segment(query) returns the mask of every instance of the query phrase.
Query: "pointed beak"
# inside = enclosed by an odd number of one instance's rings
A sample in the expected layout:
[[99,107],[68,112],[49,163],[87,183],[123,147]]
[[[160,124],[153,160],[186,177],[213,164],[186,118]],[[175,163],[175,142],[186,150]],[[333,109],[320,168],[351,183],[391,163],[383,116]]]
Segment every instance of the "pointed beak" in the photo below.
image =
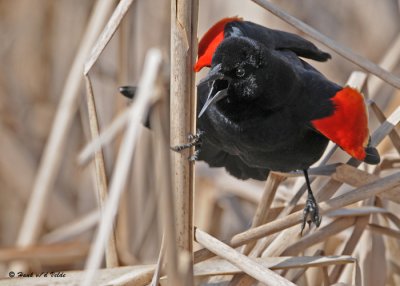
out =
[[199,113],[198,118],[202,116],[209,106],[224,98],[228,95],[228,89],[231,79],[225,75],[221,71],[221,64],[218,64],[210,70],[208,74],[204,79],[200,81],[199,85],[209,84],[210,88],[206,101],[203,106]]

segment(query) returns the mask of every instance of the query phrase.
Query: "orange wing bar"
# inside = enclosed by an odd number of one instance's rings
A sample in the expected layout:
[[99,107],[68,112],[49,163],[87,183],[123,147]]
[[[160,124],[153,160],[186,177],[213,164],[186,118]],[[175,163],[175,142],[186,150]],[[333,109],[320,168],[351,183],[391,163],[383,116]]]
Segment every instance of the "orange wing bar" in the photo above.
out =
[[312,123],[319,132],[338,145],[353,157],[359,160],[364,160],[366,156],[365,147],[367,147],[369,137],[368,118],[366,108],[362,94],[356,90],[350,87],[346,87],[341,90],[331,99],[335,106],[335,111],[332,116],[312,121]]
[[224,38],[224,29],[226,24],[230,22],[237,21],[242,21],[242,19],[238,17],[232,17],[230,18],[225,18],[221,20],[212,26],[206,33],[202,38],[199,43],[198,50],[198,59],[194,67],[194,71],[198,72],[204,67],[211,67],[212,57],[216,49],[221,42]]

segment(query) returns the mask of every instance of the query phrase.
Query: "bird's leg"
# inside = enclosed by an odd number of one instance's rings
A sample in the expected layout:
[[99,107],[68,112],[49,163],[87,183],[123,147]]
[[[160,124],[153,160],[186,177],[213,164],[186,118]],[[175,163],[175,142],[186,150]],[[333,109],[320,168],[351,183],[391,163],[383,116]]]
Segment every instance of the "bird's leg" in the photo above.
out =
[[178,152],[182,151],[182,150],[190,148],[197,145],[201,144],[201,136],[202,136],[204,132],[199,130],[197,130],[196,134],[189,134],[188,137],[188,143],[182,144],[175,146],[171,147],[172,150]]
[[195,151],[193,155],[188,158],[189,161],[196,161],[200,152],[200,148],[201,144],[202,143],[201,138],[205,131],[197,130],[196,134],[189,134],[188,137],[188,143],[183,144],[171,147],[172,150],[178,152],[180,152],[186,149],[190,148],[194,146],[198,147]]
[[303,172],[305,177],[308,190],[308,194],[307,199],[303,213],[303,220],[301,230],[301,235],[303,231],[306,223],[306,222],[311,226],[312,221],[318,228],[321,222],[321,218],[319,215],[319,210],[318,205],[316,201],[312,192],[310,183],[307,170],[305,169]]

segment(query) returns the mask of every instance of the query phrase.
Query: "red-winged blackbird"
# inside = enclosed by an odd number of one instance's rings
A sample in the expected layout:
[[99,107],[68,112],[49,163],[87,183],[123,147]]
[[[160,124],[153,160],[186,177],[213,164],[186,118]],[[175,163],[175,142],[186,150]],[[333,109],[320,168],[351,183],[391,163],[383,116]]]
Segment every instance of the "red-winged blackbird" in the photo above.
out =
[[199,58],[194,68],[196,72],[205,67],[210,67],[208,74],[198,85],[198,132],[190,143],[174,147],[176,151],[195,145],[196,149],[193,159],[206,161],[211,167],[224,167],[232,175],[240,179],[266,180],[270,170],[285,172],[303,169],[308,188],[308,197],[304,211],[303,229],[307,220],[319,226],[320,222],[318,206],[312,193],[308,178],[307,169],[321,157],[329,141],[332,140],[353,157],[370,164],[377,164],[380,160],[377,150],[369,144],[368,120],[363,97],[358,91],[349,87],[342,87],[328,80],[312,66],[304,61],[300,57],[321,61],[329,59],[330,55],[320,50],[310,42],[297,35],[264,27],[238,18],[226,18],[214,25],[204,36],[199,44]]
[[211,167],[225,167],[230,174],[241,179],[265,180],[270,170],[285,172],[296,170],[303,170],[308,184],[308,197],[304,213],[303,229],[308,216],[318,227],[320,223],[318,208],[309,185],[307,169],[321,157],[329,141],[332,140],[353,157],[370,164],[377,164],[380,160],[377,150],[369,145],[368,119],[363,97],[358,91],[349,87],[342,87],[330,81],[314,68],[299,57],[322,61],[329,59],[330,55],[320,50],[310,42],[297,35],[268,28],[236,18],[228,18],[220,21],[211,28],[199,43],[199,58],[194,68],[197,72],[203,67],[210,67],[208,74],[198,85],[198,129],[201,133],[197,148],[197,159],[206,161]]

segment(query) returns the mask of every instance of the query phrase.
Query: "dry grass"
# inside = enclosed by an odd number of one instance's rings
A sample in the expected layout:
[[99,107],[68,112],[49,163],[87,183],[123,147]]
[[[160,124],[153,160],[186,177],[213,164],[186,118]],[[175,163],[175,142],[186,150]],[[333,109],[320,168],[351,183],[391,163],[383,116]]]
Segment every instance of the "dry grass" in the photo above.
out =
[[[2,66],[0,70],[0,154],[1,212],[0,285],[273,285],[400,285],[400,213],[400,183],[399,90],[389,85],[399,87],[399,11],[397,1],[357,1],[341,3],[342,14],[335,5],[303,0],[304,10],[288,1],[278,1],[281,8],[263,0],[206,3],[194,1],[173,1],[172,12],[169,0],[121,0],[117,6],[110,1],[0,1],[1,24],[0,32],[5,39],[0,47]],[[189,153],[171,153],[169,146],[181,142],[194,127],[195,101],[190,97],[195,81],[190,69],[194,61],[198,13],[200,34],[217,19],[235,14],[276,28],[289,29],[278,17],[346,58],[335,55],[331,63],[320,66],[331,78],[362,90],[368,100],[371,122],[372,144],[378,148],[382,157],[381,165],[372,167],[353,160],[331,144],[322,158],[309,172],[323,218],[320,229],[308,229],[300,237],[300,224],[306,188],[301,174],[272,173],[264,185],[256,181],[242,182],[228,176],[221,170],[210,169],[200,162],[195,169],[186,159]],[[140,88],[131,106],[117,93],[118,86],[137,83]],[[326,22],[346,21],[346,8],[352,16],[339,38],[336,28]],[[377,25],[382,32],[371,46],[359,46],[360,42],[369,42]],[[140,124],[151,107],[151,132]],[[23,278],[8,278],[10,271],[35,276]],[[371,34],[354,36],[355,31],[371,28]],[[363,68],[363,72],[351,72],[356,69],[350,61]],[[368,17],[368,11],[375,13],[375,18]]]

